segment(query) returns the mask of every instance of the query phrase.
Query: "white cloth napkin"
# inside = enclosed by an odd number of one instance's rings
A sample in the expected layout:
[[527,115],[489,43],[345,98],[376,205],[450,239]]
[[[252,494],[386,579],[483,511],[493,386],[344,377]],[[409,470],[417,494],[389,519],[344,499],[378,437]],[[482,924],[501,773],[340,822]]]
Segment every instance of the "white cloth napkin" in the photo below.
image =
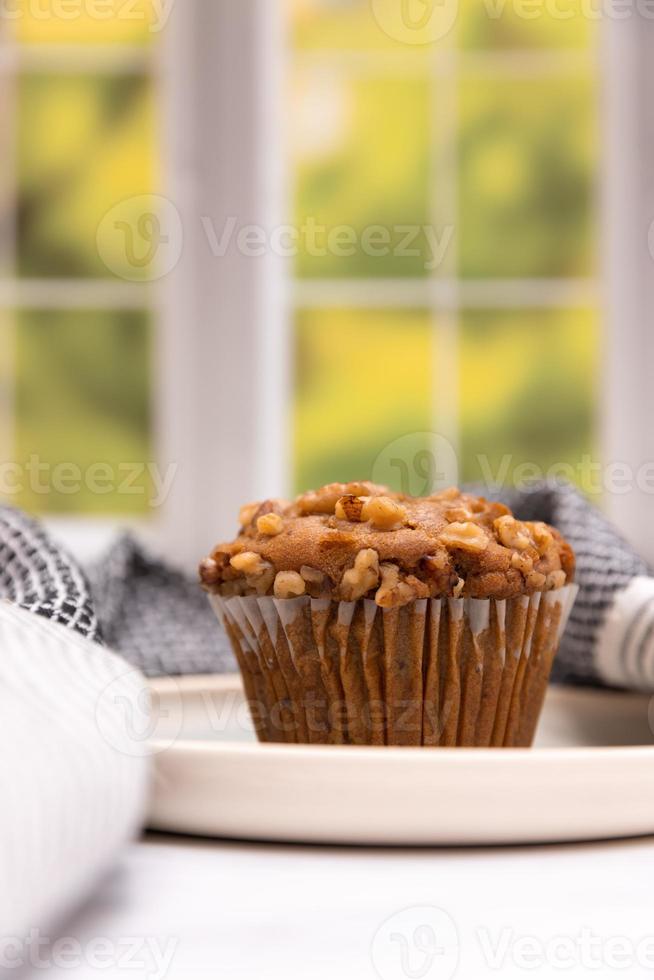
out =
[[149,766],[142,722],[148,711],[146,682],[139,673],[111,652],[70,629],[0,601],[0,937],[17,941],[35,929],[46,930],[83,899],[114,860],[119,850],[142,824],[147,800]]

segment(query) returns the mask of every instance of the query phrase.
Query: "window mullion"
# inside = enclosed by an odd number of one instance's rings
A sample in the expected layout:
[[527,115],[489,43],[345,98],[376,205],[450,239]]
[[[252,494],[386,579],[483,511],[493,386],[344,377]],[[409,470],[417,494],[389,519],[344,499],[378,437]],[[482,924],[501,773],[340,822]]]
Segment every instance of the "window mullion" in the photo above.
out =
[[434,432],[449,442],[458,456],[460,428],[459,419],[458,343],[460,305],[458,246],[459,233],[458,222],[458,101],[459,67],[455,38],[448,38],[446,51],[437,46],[433,56],[431,127],[431,221],[439,237],[447,232],[449,240],[442,262],[434,272],[435,286],[431,308],[434,326],[432,418]]

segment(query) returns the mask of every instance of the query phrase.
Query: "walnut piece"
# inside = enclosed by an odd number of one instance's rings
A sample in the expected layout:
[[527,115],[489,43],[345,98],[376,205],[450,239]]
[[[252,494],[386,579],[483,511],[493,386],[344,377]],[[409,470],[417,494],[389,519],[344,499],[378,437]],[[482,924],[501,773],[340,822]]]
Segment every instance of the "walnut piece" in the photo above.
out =
[[350,494],[342,497],[337,501],[335,509],[335,515],[337,519],[353,522],[360,522],[362,519],[362,512],[364,505],[364,498],[355,496]]
[[547,577],[546,586],[547,590],[555,590],[564,587],[566,583],[566,573],[562,570],[557,570],[549,573]]
[[480,553],[486,550],[489,542],[485,531],[477,524],[470,522],[463,523],[455,522],[446,527],[439,535],[441,541],[447,548],[455,548],[474,553]]
[[246,575],[250,575],[257,574],[261,567],[263,560],[260,555],[254,552],[244,551],[233,556],[230,561],[231,566],[236,570]]
[[532,541],[527,526],[522,522],[509,515],[505,515],[494,520],[493,525],[498,535],[500,541],[506,548],[513,548],[519,551],[524,551],[532,545]]
[[466,506],[458,506],[450,508],[445,511],[445,516],[448,521],[453,522],[469,522],[473,516],[471,511]]
[[525,576],[533,571],[533,558],[526,554],[519,552],[515,552],[511,558],[511,566],[519,571]]
[[323,584],[326,577],[323,572],[310,566],[304,565],[300,568],[300,573],[305,582],[319,585]]
[[274,593],[276,598],[281,599],[285,599],[297,597],[304,595],[306,591],[306,586],[303,578],[298,572],[292,571],[282,571],[276,574],[274,585]]
[[266,593],[272,584],[274,577],[274,566],[255,552],[242,552],[232,557],[230,565],[245,576],[247,585],[256,590],[258,594],[262,595]]
[[382,563],[381,568],[381,584],[375,596],[376,603],[383,608],[389,608],[404,605],[419,597],[424,598],[429,594],[426,586],[413,576],[409,576],[406,580],[401,580],[398,566],[392,563]]
[[546,577],[544,574],[534,571],[533,571],[526,576],[526,583],[529,588],[538,591],[542,590],[546,583]]
[[335,514],[336,505],[340,498],[351,495],[356,497],[382,494],[388,492],[388,488],[365,482],[353,482],[347,484],[337,483],[329,484],[316,491],[310,491],[299,496],[295,502],[296,509],[300,515],[317,514]]
[[210,586],[219,582],[221,578],[220,568],[217,562],[212,558],[205,558],[200,564],[200,569],[199,567],[201,581],[206,585]]
[[260,507],[260,502],[255,502],[253,503],[247,504],[241,507],[239,513],[239,523],[242,528],[247,527],[253,520]]
[[526,525],[529,527],[539,554],[544,555],[552,545],[554,541],[554,537],[548,527],[543,522],[533,522]]
[[465,580],[459,577],[455,586],[453,590],[453,598],[457,599],[461,597],[465,586]]
[[262,534],[269,536],[275,536],[281,533],[283,529],[283,521],[280,515],[272,512],[261,516],[257,519],[257,530]]
[[376,528],[383,530],[390,530],[402,526],[407,519],[406,509],[398,502],[387,496],[374,496],[369,498],[364,502],[361,515],[363,521],[369,521]]
[[379,561],[377,552],[373,549],[363,549],[356,555],[353,567],[344,572],[341,583],[341,596],[346,601],[356,601],[372,589],[377,587],[379,583]]
[[461,491],[456,487],[450,487],[432,494],[426,499],[433,500],[454,500],[461,497]]
[[300,573],[305,583],[306,591],[312,598],[316,598],[327,597],[330,592],[330,581],[325,573],[311,566],[303,565],[300,569]]

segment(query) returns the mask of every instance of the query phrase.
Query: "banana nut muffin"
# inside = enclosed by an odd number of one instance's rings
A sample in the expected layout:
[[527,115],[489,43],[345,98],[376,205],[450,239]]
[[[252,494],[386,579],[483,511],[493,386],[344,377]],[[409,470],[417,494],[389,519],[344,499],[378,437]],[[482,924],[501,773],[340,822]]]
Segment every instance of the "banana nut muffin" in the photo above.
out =
[[507,507],[451,488],[424,498],[412,498],[366,482],[329,485],[301,495],[294,501],[269,500],[244,506],[240,513],[240,533],[233,543],[218,545],[199,567],[203,587],[224,597],[257,595],[290,598],[305,595],[349,602],[370,597],[382,608],[399,607],[418,599],[453,597],[501,600],[560,588],[574,580],[575,562],[572,549],[556,530],[541,522],[523,522],[515,519]]
[[201,582],[227,632],[239,666],[256,731],[260,741],[350,745],[454,746],[529,746],[533,739],[554,657],[575,592],[573,552],[557,531],[542,523],[517,521],[505,506],[452,489],[424,498],[413,498],[365,482],[330,485],[289,502],[274,500],[246,505],[240,512],[240,533],[233,542],[217,546],[200,565]]

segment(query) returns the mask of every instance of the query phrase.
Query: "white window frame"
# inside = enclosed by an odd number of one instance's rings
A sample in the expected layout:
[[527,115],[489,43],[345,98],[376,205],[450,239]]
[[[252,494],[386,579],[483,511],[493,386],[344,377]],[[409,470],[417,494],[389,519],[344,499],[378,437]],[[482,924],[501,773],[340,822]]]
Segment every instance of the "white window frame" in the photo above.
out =
[[[602,263],[605,322],[603,449],[603,465],[624,464],[633,475],[648,467],[650,485],[654,471],[654,261],[649,230],[654,217],[654,118],[651,105],[654,77],[654,21],[649,17],[634,17],[605,24],[603,58],[603,250]],[[606,494],[605,507],[609,516],[646,559],[654,566],[654,496],[643,485],[627,492]]]

